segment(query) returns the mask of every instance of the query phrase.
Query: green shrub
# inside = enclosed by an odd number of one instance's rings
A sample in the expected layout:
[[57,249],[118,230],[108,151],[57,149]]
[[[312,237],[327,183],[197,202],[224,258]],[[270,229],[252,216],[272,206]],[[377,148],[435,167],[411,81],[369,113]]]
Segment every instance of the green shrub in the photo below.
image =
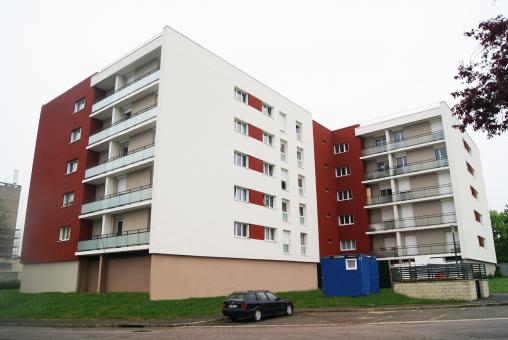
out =
[[19,289],[20,285],[20,281],[14,280],[10,281],[1,281],[0,284],[0,289]]

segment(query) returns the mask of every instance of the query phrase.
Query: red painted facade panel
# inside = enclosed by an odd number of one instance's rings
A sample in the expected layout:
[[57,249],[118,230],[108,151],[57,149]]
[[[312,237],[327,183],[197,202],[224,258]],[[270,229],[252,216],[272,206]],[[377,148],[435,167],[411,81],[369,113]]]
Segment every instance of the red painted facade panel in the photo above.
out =
[[[80,221],[78,217],[83,199],[93,197],[95,193],[93,187],[86,186],[81,183],[86,167],[90,162],[86,148],[92,124],[90,117],[92,104],[99,93],[90,87],[90,78],[88,78],[43,106],[41,111],[34,157],[25,224],[22,253],[22,263],[30,263],[75,260],[74,254],[77,248],[77,241],[91,236],[91,221]],[[71,226],[71,235],[69,241],[59,241],[59,232],[61,226]],[[74,204],[63,208],[63,193],[74,191]],[[78,159],[78,170],[73,173],[66,175],[67,162],[74,159]],[[70,131],[82,127],[81,137],[77,142],[70,143]],[[85,97],[85,108],[74,114],[74,103]]]
[[262,110],[262,101],[256,97],[252,95],[249,92],[248,97],[248,105],[260,111]]
[[255,190],[249,189],[249,203],[263,206],[264,204],[264,193],[260,192]]
[[262,226],[251,224],[249,226],[249,238],[254,239],[260,240],[264,240],[264,227]]
[[251,169],[262,173],[263,171],[263,161],[255,157],[251,156],[249,156],[249,168]]
[[260,141],[264,140],[263,139],[263,131],[257,127],[253,125],[249,124],[248,131],[249,136]]

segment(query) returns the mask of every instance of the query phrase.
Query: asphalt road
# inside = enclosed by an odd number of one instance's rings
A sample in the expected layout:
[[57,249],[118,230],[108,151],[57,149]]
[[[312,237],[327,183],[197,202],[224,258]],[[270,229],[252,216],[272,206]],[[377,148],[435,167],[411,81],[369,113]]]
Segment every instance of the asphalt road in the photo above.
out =
[[508,339],[508,306],[498,306],[496,307],[483,307],[394,311],[323,313],[303,313],[288,317],[270,318],[258,323],[221,321],[205,326],[166,328],[85,328],[5,327],[0,327],[0,339],[95,339],[99,338],[122,339],[227,339],[317,339],[321,340],[332,339],[412,339]]

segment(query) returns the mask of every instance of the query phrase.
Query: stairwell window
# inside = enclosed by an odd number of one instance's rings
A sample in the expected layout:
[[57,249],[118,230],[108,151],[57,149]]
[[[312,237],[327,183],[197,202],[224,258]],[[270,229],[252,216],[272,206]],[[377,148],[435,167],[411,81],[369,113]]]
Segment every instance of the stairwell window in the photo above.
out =
[[349,251],[356,250],[356,240],[341,240],[340,243],[340,250],[343,251]]
[[334,145],[334,154],[338,154],[348,152],[349,150],[349,144],[347,143],[340,143],[342,144],[338,144]]
[[235,237],[244,238],[248,238],[249,236],[249,224],[239,222],[235,222],[234,225],[234,235]]
[[273,109],[272,107],[265,103],[263,103],[262,106],[262,113],[270,117],[272,117],[272,113]]
[[280,142],[280,149],[281,159],[283,162],[287,162],[287,142],[281,139]]
[[295,125],[296,136],[297,140],[301,141],[302,139],[303,134],[303,130],[302,123],[301,123],[297,121]]
[[70,240],[71,228],[70,226],[62,226],[64,227],[60,227],[59,234],[59,241],[66,241]]
[[299,207],[299,220],[301,225],[305,225],[306,215],[306,206],[304,204],[300,204]]
[[247,93],[243,91],[238,88],[235,88],[235,99],[243,103],[247,103],[248,99],[248,95]]
[[465,148],[467,152],[471,154],[471,148],[467,142],[463,139],[463,143],[464,147]]
[[467,170],[471,175],[475,176],[475,171],[473,167],[466,161]]
[[336,177],[341,177],[346,176],[351,174],[351,171],[349,166],[342,166],[344,167],[339,167],[335,169],[336,175]]
[[351,200],[352,198],[352,191],[351,189],[347,189],[347,190],[338,191],[337,194],[337,200],[340,201]]
[[235,186],[234,189],[234,198],[236,201],[247,202],[249,201],[249,190],[238,186]]
[[237,119],[235,119],[234,123],[235,131],[239,133],[244,135],[248,135],[248,124],[244,122]]
[[477,199],[478,199],[478,192],[474,187],[470,186],[471,193],[474,198]]
[[289,191],[289,175],[288,170],[284,169],[281,169],[281,189],[285,191]]
[[68,192],[63,195],[63,205],[64,207],[72,205],[72,204],[74,201],[74,192]]
[[274,206],[275,196],[270,195],[268,194],[264,194],[263,199],[263,203],[265,207],[274,208]]
[[274,136],[266,132],[263,132],[262,140],[263,142],[264,143],[270,146],[273,146]]
[[289,254],[291,250],[290,237],[290,231],[286,230],[283,230],[283,250],[284,254]]
[[248,155],[243,154],[235,151],[234,154],[234,163],[237,167],[238,166],[246,168],[248,167]]
[[67,167],[66,174],[69,174],[77,171],[78,167],[78,160],[76,159],[67,162]]
[[85,98],[83,98],[75,102],[74,107],[74,113],[75,113],[84,109],[85,105]]
[[288,222],[289,220],[289,201],[284,199],[282,201],[282,218],[284,222]]
[[70,143],[73,143],[79,140],[81,137],[82,127],[75,129],[71,131],[70,136]]
[[474,210],[474,212],[475,220],[480,223],[482,223],[482,216],[478,211]]
[[297,148],[297,165],[299,168],[303,168],[303,149],[299,148]]
[[485,248],[485,238],[481,237],[482,236],[477,236],[478,238],[478,242],[480,247]]
[[300,233],[300,241],[301,251],[301,255],[307,255],[307,240],[308,238],[306,233]]
[[264,227],[264,240],[267,241],[275,241],[276,233],[276,228],[266,227]]
[[303,176],[298,176],[298,187],[299,195],[303,197],[304,196],[305,180]]
[[285,132],[287,128],[287,115],[285,113],[281,112],[279,112],[280,119],[281,123],[281,128],[279,129],[283,132]]
[[340,215],[339,218],[339,225],[341,226],[350,225],[354,224],[354,215],[352,214],[347,214],[345,215]]

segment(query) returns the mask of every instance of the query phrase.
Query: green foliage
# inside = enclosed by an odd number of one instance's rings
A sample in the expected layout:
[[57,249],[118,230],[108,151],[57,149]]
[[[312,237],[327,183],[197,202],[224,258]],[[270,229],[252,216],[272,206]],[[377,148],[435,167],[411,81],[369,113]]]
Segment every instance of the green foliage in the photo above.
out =
[[19,289],[20,285],[20,281],[14,280],[10,281],[1,281],[0,284],[0,289]]
[[503,211],[499,212],[495,210],[491,210],[490,213],[494,240],[497,258],[498,262],[508,262],[508,204]]
[[489,287],[490,293],[508,293],[508,277],[497,277],[489,280]]

